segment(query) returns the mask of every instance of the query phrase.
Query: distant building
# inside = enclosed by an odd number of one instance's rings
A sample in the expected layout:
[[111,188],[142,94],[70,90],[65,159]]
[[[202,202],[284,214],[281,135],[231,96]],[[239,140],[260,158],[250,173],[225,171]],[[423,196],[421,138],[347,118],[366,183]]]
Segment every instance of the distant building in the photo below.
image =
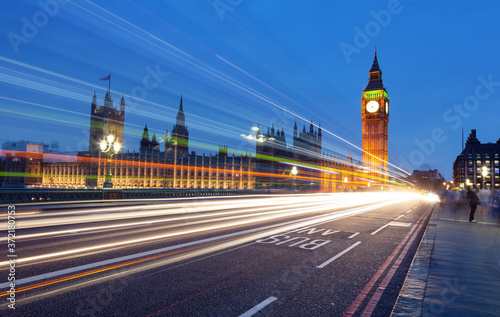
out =
[[413,170],[412,176],[409,176],[409,181],[413,183],[417,189],[421,190],[432,191],[437,191],[443,188],[443,183],[446,182],[445,178],[439,173],[437,169],[432,170],[430,169],[428,170]]
[[[456,159],[453,165],[453,180],[456,186],[464,187],[468,185],[476,185],[482,188],[500,189],[500,139],[495,143],[481,143],[477,138],[476,133],[476,129],[472,129],[466,143],[465,147],[461,153]],[[486,177],[482,176],[484,170]]]
[[48,152],[49,150],[49,145],[44,144],[40,142],[33,142],[22,140],[21,141],[13,142],[6,142],[2,144],[2,150],[18,151],[22,152],[41,153]]
[[44,149],[48,151],[49,146],[41,143],[26,141],[20,141],[16,142],[7,142],[2,144],[2,151],[5,156],[5,173],[3,181],[3,187],[16,188],[22,188],[36,184],[40,184],[42,180],[41,175],[41,169]]

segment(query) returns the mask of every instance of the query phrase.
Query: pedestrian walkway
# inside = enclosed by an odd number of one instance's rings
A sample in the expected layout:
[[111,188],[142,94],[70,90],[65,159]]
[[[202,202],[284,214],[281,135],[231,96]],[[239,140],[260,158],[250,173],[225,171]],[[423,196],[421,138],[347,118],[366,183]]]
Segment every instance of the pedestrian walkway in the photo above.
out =
[[500,316],[500,210],[488,206],[478,206],[475,217],[476,223],[469,223],[469,207],[463,204],[441,202],[437,205],[411,267],[391,316]]

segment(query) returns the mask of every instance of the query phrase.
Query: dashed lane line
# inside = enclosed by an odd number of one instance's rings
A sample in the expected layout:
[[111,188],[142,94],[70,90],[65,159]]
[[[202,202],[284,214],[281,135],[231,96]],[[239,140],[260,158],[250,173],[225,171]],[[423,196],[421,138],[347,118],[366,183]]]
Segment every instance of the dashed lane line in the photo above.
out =
[[275,297],[270,297],[268,298],[252,308],[243,314],[238,317],[249,317],[254,315],[266,307],[273,302],[277,300],[277,298]]

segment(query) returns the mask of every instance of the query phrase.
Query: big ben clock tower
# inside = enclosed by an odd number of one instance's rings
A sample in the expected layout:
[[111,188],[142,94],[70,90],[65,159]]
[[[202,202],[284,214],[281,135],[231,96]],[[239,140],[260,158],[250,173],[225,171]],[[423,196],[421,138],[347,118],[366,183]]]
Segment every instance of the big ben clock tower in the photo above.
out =
[[387,180],[388,164],[388,132],[389,110],[389,98],[382,81],[380,68],[378,63],[376,49],[373,63],[369,73],[369,81],[363,92],[361,100],[362,110],[361,108],[362,130],[362,160],[363,166],[369,170],[369,178],[381,181]]

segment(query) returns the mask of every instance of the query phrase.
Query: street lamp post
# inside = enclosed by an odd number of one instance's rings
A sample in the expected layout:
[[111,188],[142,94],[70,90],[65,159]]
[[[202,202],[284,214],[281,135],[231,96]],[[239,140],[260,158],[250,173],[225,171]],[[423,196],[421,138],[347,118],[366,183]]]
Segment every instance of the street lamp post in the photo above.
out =
[[298,170],[296,166],[293,166],[292,171],[291,169],[291,174],[293,177],[293,189],[295,192],[296,188],[296,175],[298,174]]
[[107,172],[105,176],[105,181],[103,184],[103,188],[113,188],[112,177],[111,171],[110,169],[113,155],[118,153],[120,151],[121,145],[116,138],[112,135],[108,135],[107,137],[100,142],[100,148],[103,153],[106,153],[107,157],[108,167]]
[[482,189],[485,189],[485,185],[486,185],[485,179],[488,174],[488,169],[487,167],[483,165],[482,168],[481,175],[482,173]]

